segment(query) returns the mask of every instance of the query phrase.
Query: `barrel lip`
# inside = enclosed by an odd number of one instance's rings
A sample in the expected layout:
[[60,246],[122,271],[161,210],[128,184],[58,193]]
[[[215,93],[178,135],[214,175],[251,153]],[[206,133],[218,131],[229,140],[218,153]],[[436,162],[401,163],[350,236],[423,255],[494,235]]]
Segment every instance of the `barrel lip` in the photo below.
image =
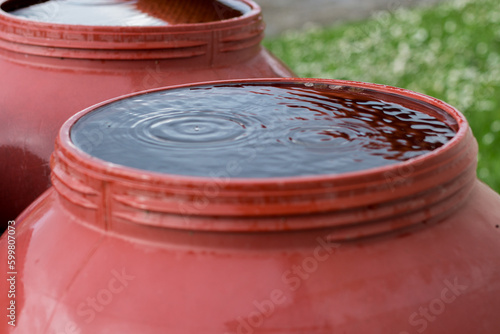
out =
[[[391,94],[420,101],[440,109],[456,122],[457,132],[454,138],[440,148],[434,151],[409,160],[391,165],[342,174],[269,178],[232,178],[220,184],[212,178],[171,175],[142,171],[105,162],[79,150],[70,140],[70,129],[80,117],[106,104],[131,96],[163,90],[157,89],[131,94],[100,103],[75,115],[64,124],[59,133],[56,151],[53,156],[52,166],[65,159],[81,174],[86,174],[103,182],[116,184],[121,182],[127,186],[119,186],[114,198],[124,209],[122,216],[133,220],[134,212],[143,209],[164,214],[197,217],[207,216],[252,218],[333,214],[351,214],[351,218],[326,221],[320,219],[318,226],[302,226],[301,221],[274,228],[281,229],[298,229],[350,224],[385,219],[439,205],[454,196],[465,198],[475,179],[477,146],[466,119],[457,109],[437,99],[404,89],[377,84],[327,79],[271,78],[265,79],[226,80],[174,86],[167,89],[213,84],[236,83],[286,83],[361,88]],[[172,223],[176,228],[227,229],[227,223],[222,227],[215,224],[202,226],[186,224],[185,220]],[[206,188],[217,184],[217,196],[201,195]],[[249,228],[244,223],[235,223],[228,229],[243,230]],[[200,209],[190,204],[201,199],[209,204]],[[254,220],[252,229],[269,229],[269,225],[256,227]],[[388,209],[388,205],[395,205],[401,209],[394,210]],[[144,193],[155,193],[148,199],[144,199]],[[433,200],[425,200],[426,194],[432,195]],[[240,201],[234,201],[235,195]]]
[[7,2],[17,0],[2,0],[0,4],[0,48],[19,53],[59,58],[94,59],[158,59],[187,58],[203,56],[212,57],[211,53],[232,51],[225,48],[226,44],[240,43],[236,50],[251,48],[261,42],[265,26],[262,18],[260,5],[251,0],[237,0],[249,6],[250,10],[238,17],[203,23],[190,23],[161,26],[99,26],[73,25],[36,21],[16,16],[1,9]]

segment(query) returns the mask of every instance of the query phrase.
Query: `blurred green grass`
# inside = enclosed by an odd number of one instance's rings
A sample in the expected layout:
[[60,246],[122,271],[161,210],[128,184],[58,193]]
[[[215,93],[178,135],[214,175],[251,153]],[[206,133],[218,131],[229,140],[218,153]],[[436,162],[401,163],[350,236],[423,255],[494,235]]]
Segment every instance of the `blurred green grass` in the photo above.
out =
[[374,14],[372,18],[365,21],[334,26],[327,28],[310,27],[301,31],[292,31],[275,38],[267,38],[263,44],[287,64],[301,77],[333,78],[378,83],[405,88],[439,98],[456,107],[465,114],[479,143],[479,154],[478,177],[500,193],[500,0],[455,0],[430,7],[413,9],[395,8]]

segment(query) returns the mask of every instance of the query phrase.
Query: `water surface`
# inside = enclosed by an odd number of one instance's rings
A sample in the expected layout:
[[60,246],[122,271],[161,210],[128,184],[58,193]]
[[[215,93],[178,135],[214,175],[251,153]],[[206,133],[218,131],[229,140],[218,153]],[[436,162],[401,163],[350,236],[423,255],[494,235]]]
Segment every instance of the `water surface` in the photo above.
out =
[[107,105],[86,115],[72,127],[71,137],[76,146],[97,158],[121,165],[161,173],[210,177],[226,176],[248,178],[336,174],[389,165],[428,153],[440,147],[454,137],[455,131],[444,122],[429,114],[392,102],[388,95],[376,99],[361,92],[352,93],[350,88],[334,86],[319,89],[311,84],[233,84],[175,89],[136,96]]

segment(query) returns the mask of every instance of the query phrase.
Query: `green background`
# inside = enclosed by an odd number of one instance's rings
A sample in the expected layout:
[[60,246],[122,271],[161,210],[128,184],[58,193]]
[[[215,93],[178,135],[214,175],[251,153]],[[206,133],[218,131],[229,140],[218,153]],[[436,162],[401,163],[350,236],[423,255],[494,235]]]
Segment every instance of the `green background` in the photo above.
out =
[[288,32],[278,37],[265,39],[265,46],[292,68],[301,77],[331,78],[378,83],[405,88],[439,98],[454,106],[464,113],[470,124],[479,145],[478,177],[500,193],[500,0],[455,0],[427,8],[407,9],[394,6],[387,11],[375,13],[373,17],[365,21],[334,26],[328,28],[310,27],[304,30]]

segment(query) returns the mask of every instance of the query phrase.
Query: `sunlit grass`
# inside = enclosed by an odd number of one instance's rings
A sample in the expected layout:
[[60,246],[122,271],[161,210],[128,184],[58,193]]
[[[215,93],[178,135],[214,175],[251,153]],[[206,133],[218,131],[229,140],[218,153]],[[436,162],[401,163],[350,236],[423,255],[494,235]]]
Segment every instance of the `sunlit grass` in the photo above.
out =
[[324,29],[314,28],[287,33],[282,36],[264,41],[265,45],[302,77],[336,78],[386,84],[406,88],[433,96],[445,101],[456,107],[465,114],[479,143],[479,177],[500,193],[500,0],[456,0],[433,7],[414,9],[395,9],[378,13],[368,20]]

